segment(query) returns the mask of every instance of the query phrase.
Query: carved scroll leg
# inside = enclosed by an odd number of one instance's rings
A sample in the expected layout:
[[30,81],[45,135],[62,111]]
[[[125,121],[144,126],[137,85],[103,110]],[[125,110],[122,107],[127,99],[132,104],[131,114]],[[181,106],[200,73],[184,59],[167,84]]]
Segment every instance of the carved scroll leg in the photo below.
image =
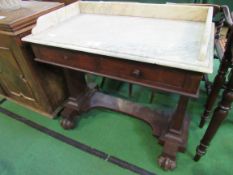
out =
[[64,68],[64,72],[68,89],[69,95],[69,97],[66,103],[62,112],[61,113],[62,118],[61,122],[61,126],[65,129],[73,129],[75,126],[75,117],[79,114],[78,107],[78,99],[81,95],[85,93],[88,88],[86,84],[85,78],[85,74],[77,71],[65,69]]
[[220,90],[223,85],[225,81],[225,77],[229,66],[229,61],[225,58],[223,58],[219,71],[216,77],[215,78],[212,88],[212,89],[209,96],[208,97],[207,102],[205,106],[205,110],[201,118],[201,120],[199,126],[201,128],[202,128],[208,119],[211,109],[212,109],[218,95]]
[[194,158],[195,161],[198,161],[206,152],[208,146],[214,136],[215,135],[223,120],[226,118],[231,106],[233,99],[233,78],[231,75],[231,78],[227,86],[227,88],[228,89],[224,90],[223,96],[217,108],[216,108],[211,121],[204,136],[201,141],[200,145],[197,147],[196,154]]
[[171,119],[170,124],[166,132],[160,136],[162,137],[158,138],[164,143],[164,146],[163,151],[158,160],[159,165],[164,169],[167,170],[171,170],[175,168],[176,166],[176,153],[179,151],[184,151],[186,146],[187,138],[188,126],[188,122],[184,122],[185,120],[185,114],[188,102],[188,97],[182,96],[181,96],[176,110],[173,115]]
[[75,117],[79,114],[77,110],[70,108],[64,108],[62,112],[61,113],[62,119],[60,123],[63,128],[66,129],[73,129],[75,126]]
[[166,142],[164,145],[162,154],[160,155],[158,159],[158,163],[160,166],[161,167],[165,170],[172,170],[176,168],[176,153],[178,150],[178,149],[177,145],[174,144],[170,142]]

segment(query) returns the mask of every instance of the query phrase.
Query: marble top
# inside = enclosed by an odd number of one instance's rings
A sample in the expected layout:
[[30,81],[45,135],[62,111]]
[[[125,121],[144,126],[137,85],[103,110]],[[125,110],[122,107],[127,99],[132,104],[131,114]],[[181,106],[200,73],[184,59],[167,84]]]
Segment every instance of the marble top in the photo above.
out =
[[203,34],[206,30],[206,23],[201,21],[165,19],[151,18],[132,16],[108,15],[92,13],[78,13],[70,17],[57,24],[51,26],[41,31],[36,29],[32,35],[23,38],[24,41],[45,45],[80,51],[115,57],[121,59],[126,59],[153,64],[155,64],[177,68],[194,71],[208,73],[212,73],[213,65],[212,61],[213,57],[214,27],[210,32],[210,38],[208,38],[208,47],[206,51],[205,59],[200,59],[200,52],[202,48]]

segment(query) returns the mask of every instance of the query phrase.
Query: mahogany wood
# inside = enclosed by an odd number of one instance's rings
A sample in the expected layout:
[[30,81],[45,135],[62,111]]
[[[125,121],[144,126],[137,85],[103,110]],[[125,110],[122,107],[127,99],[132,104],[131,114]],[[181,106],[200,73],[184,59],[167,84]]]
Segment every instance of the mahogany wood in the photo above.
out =
[[196,154],[194,158],[195,161],[198,161],[206,152],[207,148],[220,126],[223,121],[227,116],[230,109],[231,109],[231,105],[233,100],[233,82],[232,69],[231,72],[231,76],[226,89],[224,90],[222,98],[217,108],[216,108],[210,123],[204,136],[201,141],[199,146],[197,148]]
[[[36,57],[35,60],[39,62],[61,67],[65,69],[68,88],[70,92],[70,96],[61,114],[63,118],[61,122],[62,127],[66,129],[70,129],[75,127],[75,120],[80,118],[82,113],[94,108],[105,108],[132,116],[144,121],[149,124],[152,128],[154,135],[159,138],[159,142],[164,145],[164,149],[158,160],[159,165],[165,169],[170,170],[176,168],[176,153],[179,151],[184,151],[186,147],[189,121],[185,113],[189,97],[198,97],[199,85],[203,75],[202,73],[195,72],[156,65],[110,57],[82,52],[59,48],[39,45],[37,44],[31,44]],[[98,92],[97,88],[90,88],[90,85],[87,85],[84,78],[84,73],[89,73],[99,75],[113,79],[132,83],[150,87],[168,92],[176,93],[181,95],[177,108],[174,112],[158,112],[126,100],[114,97]]]
[[[165,169],[165,170],[172,169],[176,167],[176,153],[179,149],[179,151],[184,151],[186,146],[187,135],[188,131],[188,125],[189,121],[186,117],[186,121],[185,119],[185,115],[186,109],[188,102],[188,97],[182,96],[180,96],[179,102],[175,112],[174,112],[170,122],[169,121],[169,126],[167,130],[160,136],[160,140],[164,142],[164,144],[163,151],[158,160],[159,165]],[[186,132],[183,132],[185,128]],[[178,147],[181,146],[182,144],[182,147]]]
[[221,62],[221,63],[218,74],[217,75],[215,78],[210,94],[207,99],[207,102],[205,106],[205,110],[201,118],[201,120],[199,126],[201,128],[202,128],[207,120],[212,108],[215,103],[217,97],[220,91],[220,90],[225,82],[225,79],[227,71],[229,67],[229,61],[225,56]]
[[198,97],[199,89],[199,83],[202,78],[202,73],[195,72],[172,68],[155,65],[133,61],[92,54],[88,53],[80,52],[76,52],[69,50],[58,48],[45,46],[34,44],[32,44],[33,50],[37,58],[34,60],[41,62],[58,66],[62,67],[94,74],[110,78],[137,84],[153,88],[169,92],[172,92],[192,97]]
[[[225,50],[223,58],[220,67],[219,71],[214,81],[213,87],[207,101],[206,107],[199,127],[203,127],[204,124],[207,119],[210,112],[215,102],[220,90],[223,86],[224,84],[225,88],[225,89],[221,98],[221,100],[214,112],[213,116],[207,129],[201,141],[199,146],[197,147],[196,154],[194,158],[195,161],[198,161],[206,152],[207,148],[209,145],[214,136],[218,130],[223,120],[226,118],[229,111],[230,110],[233,99],[233,71],[232,67],[233,59],[233,26],[232,17],[230,17],[229,9],[225,7],[224,6],[223,11],[226,17],[227,24],[229,25],[229,31],[227,37],[227,41]],[[229,75],[228,73],[229,78],[227,82],[225,87],[226,75],[229,69],[230,71]]]
[[223,59],[222,57],[218,73],[215,78],[212,88],[212,89],[207,99],[206,106],[205,104],[205,109],[200,122],[199,127],[202,128],[208,119],[210,113],[215,103],[217,97],[222,87],[224,86],[227,73],[228,73],[228,69],[231,67],[232,63],[232,38],[233,40],[232,28],[233,26],[231,21],[229,21],[229,17],[230,15],[228,7],[224,6],[223,5],[222,10],[224,13],[225,18],[229,26],[229,31],[228,33],[226,46],[225,50],[223,54]]

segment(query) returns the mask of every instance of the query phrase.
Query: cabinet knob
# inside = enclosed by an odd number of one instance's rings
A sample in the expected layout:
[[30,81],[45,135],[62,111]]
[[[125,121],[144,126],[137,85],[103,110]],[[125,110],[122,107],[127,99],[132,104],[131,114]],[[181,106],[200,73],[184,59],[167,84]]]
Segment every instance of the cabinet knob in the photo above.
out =
[[133,70],[132,74],[134,77],[139,78],[142,74],[142,72],[138,69],[134,69],[136,70]]
[[65,60],[69,59],[68,58],[68,56],[64,55],[63,58]]

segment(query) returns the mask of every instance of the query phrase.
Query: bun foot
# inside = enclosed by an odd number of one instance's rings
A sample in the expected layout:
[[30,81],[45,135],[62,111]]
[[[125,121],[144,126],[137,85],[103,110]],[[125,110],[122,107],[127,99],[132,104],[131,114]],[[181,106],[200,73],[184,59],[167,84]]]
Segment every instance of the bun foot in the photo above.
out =
[[75,127],[75,123],[74,120],[66,119],[68,118],[63,118],[60,123],[63,128],[67,130],[69,129],[73,129]]
[[172,158],[170,158],[166,156],[161,155],[158,159],[158,163],[160,167],[161,167],[165,170],[172,170],[176,168],[176,161],[171,159]]

